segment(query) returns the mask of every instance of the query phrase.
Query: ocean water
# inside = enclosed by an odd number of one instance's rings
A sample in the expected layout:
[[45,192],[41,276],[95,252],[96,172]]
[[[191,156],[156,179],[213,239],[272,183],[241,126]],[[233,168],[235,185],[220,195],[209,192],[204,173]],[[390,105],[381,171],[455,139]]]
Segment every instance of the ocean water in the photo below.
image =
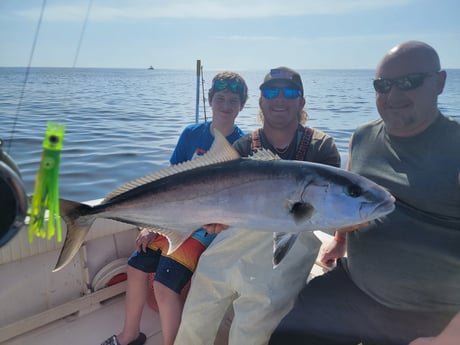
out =
[[[187,125],[195,122],[196,94],[197,77],[195,71],[130,69],[40,68],[31,68],[26,82],[26,68],[0,68],[0,136],[4,141],[4,148],[19,166],[28,194],[32,194],[43,148],[42,144],[48,120],[65,124],[66,128],[60,166],[60,196],[74,201],[85,201],[101,198],[124,183],[167,166],[172,152],[182,129]],[[307,104],[306,109],[309,115],[308,125],[322,130],[334,137],[341,153],[345,158],[349,139],[354,129],[363,122],[378,118],[372,85],[374,70],[301,70]],[[248,132],[261,126],[257,118],[259,92],[258,87],[267,71],[237,71],[244,76],[249,88],[249,100],[237,119],[238,126]],[[447,86],[439,99],[441,111],[445,114],[460,120],[460,70],[448,70]],[[207,97],[207,90],[216,71],[204,71],[203,81],[200,85],[200,106],[199,121],[212,118],[209,104],[203,105],[203,86]]]

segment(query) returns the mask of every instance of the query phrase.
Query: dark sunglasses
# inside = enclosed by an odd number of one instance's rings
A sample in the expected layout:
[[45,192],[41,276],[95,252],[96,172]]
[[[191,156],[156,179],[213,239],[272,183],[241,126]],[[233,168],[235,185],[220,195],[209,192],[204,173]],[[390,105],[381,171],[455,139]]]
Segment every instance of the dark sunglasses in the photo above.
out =
[[412,73],[407,75],[397,78],[392,79],[380,78],[374,80],[373,84],[375,91],[382,94],[389,93],[394,84],[399,90],[406,91],[412,90],[417,88],[422,85],[425,79],[433,74],[429,73]]
[[281,90],[283,94],[286,99],[295,99],[301,96],[301,91],[298,89],[287,87],[273,87],[271,88],[265,88],[261,90],[263,97],[267,99],[273,99],[277,97],[280,93]]
[[230,81],[221,79],[219,80],[215,80],[213,84],[213,88],[217,91],[221,91],[227,89],[228,89],[233,93],[237,93],[241,94],[245,92],[245,85],[242,83],[234,81]]

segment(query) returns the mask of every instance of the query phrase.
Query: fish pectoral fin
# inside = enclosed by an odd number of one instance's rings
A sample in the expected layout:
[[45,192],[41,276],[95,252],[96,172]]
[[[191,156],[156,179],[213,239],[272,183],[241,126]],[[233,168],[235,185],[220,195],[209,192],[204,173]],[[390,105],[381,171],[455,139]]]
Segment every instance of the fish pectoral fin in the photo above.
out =
[[298,237],[298,233],[290,233],[278,232],[273,234],[273,268],[275,269],[283,259],[292,247]]
[[176,231],[164,228],[158,227],[146,226],[142,226],[143,228],[149,230],[147,231],[154,232],[160,234],[164,236],[168,239],[169,245],[167,255],[171,254],[172,253],[176,250],[192,235],[194,231],[192,231],[185,233],[179,233]]

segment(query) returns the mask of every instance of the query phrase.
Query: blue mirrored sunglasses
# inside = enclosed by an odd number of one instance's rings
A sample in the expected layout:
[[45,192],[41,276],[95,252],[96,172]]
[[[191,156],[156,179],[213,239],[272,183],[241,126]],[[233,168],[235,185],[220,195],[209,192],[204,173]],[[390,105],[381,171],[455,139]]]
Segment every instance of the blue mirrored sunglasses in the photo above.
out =
[[217,91],[221,91],[227,89],[234,93],[240,93],[240,94],[244,93],[245,89],[245,85],[242,83],[234,81],[230,81],[221,79],[222,80],[215,80],[213,84],[213,88]]
[[389,93],[394,84],[399,90],[406,91],[412,90],[417,88],[423,84],[424,80],[428,77],[432,75],[431,73],[413,73],[397,78],[392,79],[382,78],[374,79],[373,84],[375,91],[382,94]]
[[267,99],[273,99],[277,97],[280,93],[281,90],[283,94],[286,99],[295,99],[301,96],[301,92],[299,89],[288,87],[273,87],[271,88],[265,88],[261,90],[263,97]]

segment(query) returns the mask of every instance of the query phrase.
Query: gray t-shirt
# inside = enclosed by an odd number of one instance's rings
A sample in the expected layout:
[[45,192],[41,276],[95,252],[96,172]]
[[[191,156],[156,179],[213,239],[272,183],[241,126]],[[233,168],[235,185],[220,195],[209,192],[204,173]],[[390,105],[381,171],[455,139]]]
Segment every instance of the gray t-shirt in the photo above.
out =
[[352,155],[351,170],[369,178],[387,188],[397,199],[395,212],[372,222],[369,226],[348,234],[348,272],[358,287],[382,304],[392,308],[410,310],[433,310],[460,311],[460,129],[459,123],[440,115],[438,119],[426,130],[421,134],[408,138],[390,136],[385,132],[383,120],[376,120],[357,129],[354,135],[351,150]]

